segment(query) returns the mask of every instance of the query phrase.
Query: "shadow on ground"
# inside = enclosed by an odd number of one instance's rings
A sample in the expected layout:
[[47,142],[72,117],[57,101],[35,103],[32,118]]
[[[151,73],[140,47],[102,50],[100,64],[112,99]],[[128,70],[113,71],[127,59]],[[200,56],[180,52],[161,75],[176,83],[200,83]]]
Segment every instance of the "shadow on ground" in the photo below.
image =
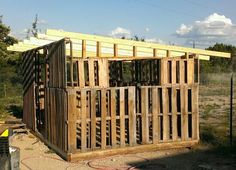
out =
[[148,160],[130,163],[131,169],[148,170],[203,170],[235,170],[236,168],[236,146],[232,147],[220,146],[216,147],[210,147],[207,149],[194,148],[189,151],[189,152],[181,154],[168,156],[163,158],[150,159]]
[[22,106],[13,104],[11,106],[10,104],[7,108],[8,112],[12,113],[14,117],[15,116],[17,118],[22,118],[23,116],[23,110]]

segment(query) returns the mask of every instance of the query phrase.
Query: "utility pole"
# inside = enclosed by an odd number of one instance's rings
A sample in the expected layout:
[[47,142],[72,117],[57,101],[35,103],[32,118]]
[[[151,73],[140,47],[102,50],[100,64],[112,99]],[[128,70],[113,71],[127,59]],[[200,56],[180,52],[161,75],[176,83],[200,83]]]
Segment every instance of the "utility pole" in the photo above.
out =
[[232,61],[231,66],[232,66],[231,69],[232,73],[231,71],[231,76],[230,91],[230,116],[229,114],[230,118],[230,122],[229,126],[230,130],[230,146],[233,146],[233,82],[234,84],[233,79],[234,74],[233,74],[234,72],[233,67],[236,55],[231,56],[233,57],[231,63]]

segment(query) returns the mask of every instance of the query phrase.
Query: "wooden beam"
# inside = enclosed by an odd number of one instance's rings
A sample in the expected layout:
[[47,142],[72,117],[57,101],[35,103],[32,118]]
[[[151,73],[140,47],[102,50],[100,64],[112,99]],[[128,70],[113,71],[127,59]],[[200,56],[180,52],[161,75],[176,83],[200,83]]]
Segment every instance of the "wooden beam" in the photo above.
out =
[[221,57],[230,58],[230,53],[218,52],[214,51],[206,50],[191,48],[177,46],[165,45],[153,43],[143,42],[138,41],[121,39],[117,39],[109,37],[107,37],[92,35],[78,33],[72,32],[67,32],[59,30],[48,29],[46,32],[47,35],[51,35],[61,37],[66,37],[78,39],[85,39],[89,41],[99,41],[107,43],[118,44],[130,45],[140,47],[153,48],[167,50],[183,52],[187,52],[197,54],[207,55],[210,56]]

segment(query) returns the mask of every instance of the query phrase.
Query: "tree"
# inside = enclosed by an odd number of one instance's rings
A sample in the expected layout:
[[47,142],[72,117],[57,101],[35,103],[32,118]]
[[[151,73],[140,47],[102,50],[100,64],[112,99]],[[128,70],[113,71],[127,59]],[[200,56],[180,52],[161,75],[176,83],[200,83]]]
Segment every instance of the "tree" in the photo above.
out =
[[232,62],[236,60],[236,47],[232,45],[229,45],[220,43],[216,43],[214,46],[210,47],[209,46],[206,50],[218,51],[231,53],[231,59],[222,58],[218,57],[212,57],[210,61],[201,61],[201,72],[205,73],[222,72],[230,72],[232,69],[232,64],[234,64],[234,68],[233,66],[234,71],[236,71],[236,65],[233,63]]

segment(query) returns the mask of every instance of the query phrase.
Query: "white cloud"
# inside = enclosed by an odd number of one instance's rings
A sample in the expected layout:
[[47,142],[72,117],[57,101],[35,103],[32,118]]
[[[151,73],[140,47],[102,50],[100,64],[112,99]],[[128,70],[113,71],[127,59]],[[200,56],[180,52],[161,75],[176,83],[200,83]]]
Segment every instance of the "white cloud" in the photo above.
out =
[[146,42],[157,43],[162,44],[166,44],[164,41],[158,38],[148,38],[150,39],[145,39]]
[[192,24],[190,25],[182,24],[178,30],[176,30],[176,36],[182,38],[186,38],[186,43],[189,43],[195,41],[196,44],[211,45],[217,42],[236,44],[236,25],[232,23],[231,19],[224,16],[225,15],[220,15],[216,13],[214,13],[203,20],[201,21],[196,21]]
[[147,26],[145,29],[146,32],[149,32],[150,30]]
[[124,37],[129,38],[131,37],[131,31],[127,29],[120,27],[119,27],[115,28],[115,29],[111,31],[109,35],[113,37],[118,38]]
[[38,24],[45,25],[49,24],[48,23],[46,20],[42,19],[40,20],[38,20]]

